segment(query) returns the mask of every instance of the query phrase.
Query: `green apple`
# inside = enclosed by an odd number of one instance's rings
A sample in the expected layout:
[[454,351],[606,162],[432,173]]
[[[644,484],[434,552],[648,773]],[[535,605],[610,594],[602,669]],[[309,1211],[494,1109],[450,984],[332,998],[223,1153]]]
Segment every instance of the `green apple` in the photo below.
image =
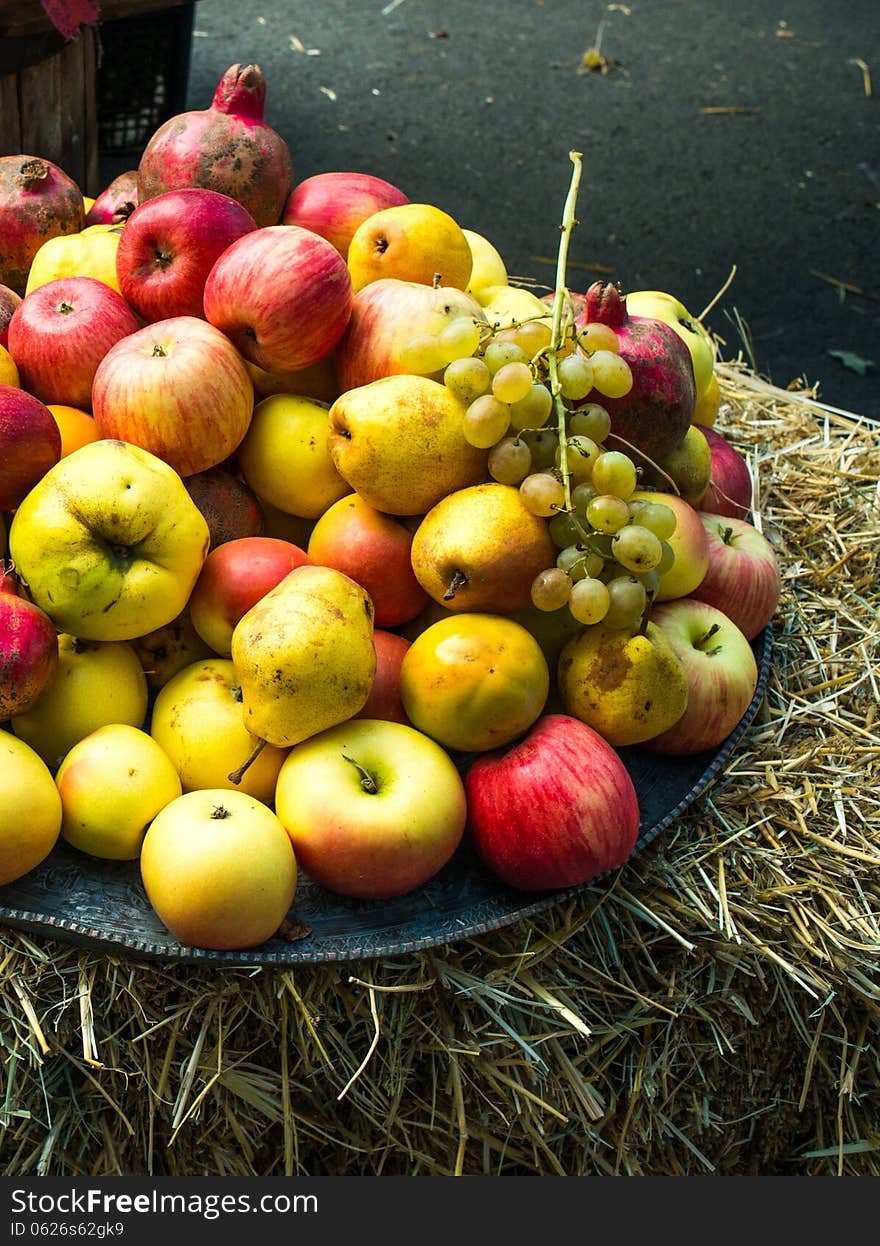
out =
[[31,599],[50,617],[58,629],[84,640],[115,642],[131,640],[171,622],[184,608],[209,550],[210,528],[176,471],[163,460],[132,444],[114,440],[101,440],[83,446],[53,466],[27,494],[15,512],[9,532],[9,551]]
[[31,746],[51,769],[55,770],[73,745],[101,726],[112,723],[122,723],[141,728],[146,717],[148,704],[148,688],[146,675],[133,647],[125,642],[95,642],[82,640],[63,632],[58,639],[59,657],[56,677],[32,707],[10,720],[14,734]]
[[134,860],[138,858],[146,828],[159,811],[182,793],[180,778],[169,757],[145,731],[127,724],[111,723],[95,730],[72,747],[57,770],[56,783],[62,803],[61,837],[74,847],[95,857],[111,860]]
[[675,330],[688,347],[693,363],[697,400],[704,394],[713,376],[714,360],[714,350],[710,337],[702,325],[675,296],[661,291],[642,290],[626,293],[626,306],[629,313],[634,316],[664,321]]
[[290,837],[298,863],[314,880],[331,892],[364,899],[384,899],[410,892],[436,874],[454,854],[464,832],[466,803],[463,780],[448,753],[428,736],[410,726],[394,721],[364,719],[349,721],[326,730],[292,747],[279,772],[275,800],[276,811]]

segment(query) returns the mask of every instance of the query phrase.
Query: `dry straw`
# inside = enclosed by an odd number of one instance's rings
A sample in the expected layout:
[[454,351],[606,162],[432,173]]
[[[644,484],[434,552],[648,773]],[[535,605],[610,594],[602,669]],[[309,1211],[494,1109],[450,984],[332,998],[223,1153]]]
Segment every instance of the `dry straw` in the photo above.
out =
[[722,404],[718,426],[748,455],[757,483],[760,526],[779,551],[785,590],[775,626],[775,656],[764,706],[723,773],[704,797],[609,881],[533,920],[435,951],[346,965],[228,971],[139,962],[0,931],[0,1138],[6,1175],[628,1174],[880,1174],[880,713],[878,557],[880,449],[876,424],[822,407],[809,391],[781,392],[738,362],[721,365]]

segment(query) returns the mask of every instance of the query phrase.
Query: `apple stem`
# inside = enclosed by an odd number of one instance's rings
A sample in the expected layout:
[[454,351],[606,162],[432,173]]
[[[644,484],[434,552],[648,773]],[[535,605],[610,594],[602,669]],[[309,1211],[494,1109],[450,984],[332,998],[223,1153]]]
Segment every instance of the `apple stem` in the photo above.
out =
[[457,591],[468,583],[468,577],[460,570],[456,569],[443,596],[443,600],[453,600]]
[[723,543],[729,546],[733,544],[734,532],[731,527],[727,526],[720,532],[721,539]]
[[353,758],[343,752],[342,757],[356,768],[360,776],[361,785],[364,791],[370,794],[377,794],[379,790],[379,786],[374,777],[369,771]]
[[267,741],[261,737],[250,755],[241,766],[228,774],[227,778],[235,784],[239,784],[247,770],[256,760],[266,745]]
[[[713,623],[707,632],[696,642],[695,647],[701,649],[705,646],[718,631],[719,627],[718,623]],[[711,651],[711,654],[718,653],[720,645]]]

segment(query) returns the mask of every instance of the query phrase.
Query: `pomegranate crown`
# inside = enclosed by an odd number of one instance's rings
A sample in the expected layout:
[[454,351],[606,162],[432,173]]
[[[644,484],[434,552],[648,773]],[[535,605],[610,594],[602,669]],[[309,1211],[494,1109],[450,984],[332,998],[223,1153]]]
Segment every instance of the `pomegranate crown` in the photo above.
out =
[[626,298],[613,283],[596,281],[587,290],[583,317],[585,322],[599,322],[618,329],[628,318]]
[[261,122],[264,118],[266,90],[266,80],[260,66],[256,64],[242,66],[237,63],[229,67],[220,80],[215,91],[211,106],[213,110]]

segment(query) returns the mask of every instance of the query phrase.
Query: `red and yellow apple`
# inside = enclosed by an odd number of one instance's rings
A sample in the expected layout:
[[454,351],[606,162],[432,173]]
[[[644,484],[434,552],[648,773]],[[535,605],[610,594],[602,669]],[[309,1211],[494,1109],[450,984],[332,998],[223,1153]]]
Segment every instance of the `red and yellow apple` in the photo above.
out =
[[48,616],[30,601],[20,595],[20,585],[16,576],[5,569],[7,565],[0,559],[0,722],[6,722],[14,715],[27,711],[51,684],[57,674],[58,660],[58,643],[56,630]]
[[754,639],[774,617],[781,596],[781,573],[775,550],[766,537],[747,521],[700,512],[700,516],[707,534],[709,562],[706,574],[691,596],[720,610],[739,627],[748,640]]
[[409,199],[400,189],[383,179],[370,174],[352,171],[332,171],[319,173],[306,178],[293,187],[286,202],[281,220],[282,224],[300,226],[322,236],[334,246],[343,258],[347,258],[350,241],[355,231],[367,218],[388,207],[408,203]]
[[249,609],[296,567],[308,564],[311,560],[307,552],[294,544],[273,537],[253,536],[225,542],[209,552],[189,599],[188,606],[189,616],[196,631],[217,655],[229,658],[232,633],[240,620]]
[[104,357],[95,374],[92,391],[92,410],[101,437],[124,440],[163,459],[183,477],[220,464],[236,450],[248,429],[254,406],[253,386],[244,363],[236,348],[221,331],[194,316],[177,316],[148,325],[119,341]]
[[397,722],[351,719],[292,747],[279,772],[275,798],[276,813],[287,830],[299,865],[313,879],[332,893],[376,901],[404,894],[425,883],[446,865],[459,845],[465,827],[466,803],[463,781],[451,758],[439,744],[414,728]]
[[637,490],[632,496],[634,500],[643,499],[665,505],[674,512],[676,519],[676,529],[667,540],[675,555],[673,566],[661,575],[659,589],[655,596],[655,601],[663,601],[688,595],[700,584],[708,568],[708,553],[706,533],[696,508],[674,493],[659,491]]
[[428,596],[415,577],[410,559],[413,532],[398,518],[378,511],[356,493],[350,493],[332,504],[318,519],[309,538],[308,555],[313,562],[342,571],[366,589],[372,599],[375,612],[375,625],[381,628],[392,628],[412,620],[427,603]]
[[745,456],[731,444],[723,434],[713,427],[699,426],[709,445],[711,457],[710,482],[704,492],[695,504],[697,508],[705,512],[741,519],[747,519],[751,509],[753,488],[750,470]]
[[377,628],[372,635],[377,659],[376,672],[371,689],[364,707],[352,717],[357,718],[386,720],[412,725],[403,705],[400,689],[400,676],[403,659],[411,643],[407,638],[395,632]]
[[31,488],[58,462],[61,455],[61,434],[51,412],[38,398],[15,386],[0,385],[0,511],[11,511],[17,507]]
[[134,860],[138,858],[147,826],[163,807],[182,793],[180,779],[169,757],[147,732],[128,724],[111,723],[97,729],[73,745],[58,768],[55,778],[62,804],[61,837],[68,843],[91,856],[111,860]]

